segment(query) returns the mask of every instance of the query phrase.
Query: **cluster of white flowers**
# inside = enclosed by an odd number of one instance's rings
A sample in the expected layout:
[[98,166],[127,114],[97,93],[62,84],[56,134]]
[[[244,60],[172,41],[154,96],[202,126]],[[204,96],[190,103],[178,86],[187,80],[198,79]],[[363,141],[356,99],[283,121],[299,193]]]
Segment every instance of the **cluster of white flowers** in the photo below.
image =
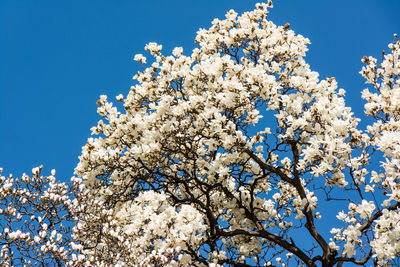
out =
[[[0,255],[1,266],[9,266],[54,265],[74,265],[84,261],[84,257],[80,253],[79,248],[73,247],[73,243],[71,239],[71,229],[76,219],[76,208],[77,204],[72,195],[74,191],[72,188],[78,189],[78,184],[72,185],[70,188],[67,184],[56,182],[55,173],[53,169],[51,176],[45,177],[40,175],[42,166],[32,169],[32,176],[24,174],[20,178],[0,176],[0,242],[1,246]],[[0,169],[1,176],[2,169]]]
[[141,54],[137,54],[134,56],[134,60],[144,64],[146,63],[146,57],[145,57]]
[[[3,178],[0,193],[15,197],[0,209],[0,213],[19,221],[26,217],[16,206],[32,205],[31,200],[39,199],[42,205],[52,203],[62,211],[36,210],[30,219],[39,225],[29,231],[4,226],[0,237],[19,248],[25,243],[39,247],[39,253],[60,259],[68,265],[105,266],[216,266],[249,264],[282,265],[331,266],[351,262],[362,265],[373,261],[382,267],[400,255],[400,77],[400,42],[396,39],[389,47],[392,53],[384,55],[382,63],[371,57],[362,59],[367,65],[360,72],[377,92],[363,91],[366,115],[374,117],[374,123],[364,131],[357,128],[359,121],[345,104],[345,89],[339,89],[335,78],[321,79],[304,60],[309,40],[291,30],[289,24],[278,26],[268,20],[269,3],[257,4],[255,10],[241,15],[232,10],[226,14],[226,18],[213,20],[211,28],[199,30],[195,40],[198,46],[186,57],[181,47],[174,48],[170,56],[164,55],[161,44],[150,43],[144,48],[153,56],[146,68],[148,59],[140,53],[133,58],[142,64],[143,70],[134,76],[137,82],[126,96],[118,95],[116,100],[123,103],[124,110],[120,111],[103,94],[98,101],[98,112],[103,118],[92,130],[93,136],[84,147],[70,189],[77,196],[73,202],[66,185],[55,182],[54,175],[39,179],[40,168],[34,169],[32,179],[25,175],[20,179],[28,184],[15,192],[13,178]],[[331,235],[323,233],[317,220],[339,208],[343,209],[332,224]],[[63,228],[52,219],[63,214],[75,222],[70,241],[64,238]],[[50,184],[40,196],[33,195],[28,183],[40,181]],[[310,242],[303,247],[295,233],[300,227],[309,237]],[[5,261],[12,258],[7,244],[0,252]],[[328,210],[322,209],[328,205],[324,200],[336,203]],[[382,157],[381,166],[377,167],[372,161]]]
[[[400,42],[395,35],[395,41],[388,46],[392,53],[387,54],[383,52],[382,62],[378,65],[378,60],[372,57],[365,57],[361,60],[367,65],[360,72],[365,79],[367,84],[372,84],[375,92],[365,89],[361,95],[367,102],[365,106],[365,114],[371,116],[375,119],[372,125],[367,126],[367,131],[359,136],[359,147],[362,155],[356,157],[354,152],[349,162],[350,172],[354,186],[362,200],[360,205],[352,201],[348,207],[349,213],[340,212],[337,217],[347,225],[343,228],[335,228],[331,231],[335,236],[336,241],[345,243],[342,256],[350,257],[370,246],[365,259],[374,258],[378,265],[386,266],[392,260],[400,255],[400,235],[398,234],[400,209],[400,178],[400,118],[399,114],[400,70]],[[371,168],[374,159],[379,160],[381,164],[380,168]],[[371,156],[370,151],[379,150],[381,154]],[[332,246],[340,248],[336,243],[332,242]],[[370,170],[370,180],[366,179]]]
[[[173,207],[168,203],[165,195],[151,191],[141,192],[134,200],[118,204],[112,212],[101,207],[107,204],[101,201],[97,201],[91,205],[92,211],[96,205],[101,216],[95,216],[91,213],[81,216],[74,230],[74,237],[86,247],[94,247],[83,251],[89,264],[95,266],[106,266],[113,265],[124,266],[128,263],[135,265],[146,266],[164,263],[173,266],[184,266],[193,259],[184,252],[189,245],[196,250],[204,240],[202,234],[206,229],[203,216],[195,209],[189,205],[184,204],[179,207]],[[91,230],[96,232],[87,232]]]
[[384,209],[382,211],[382,215],[376,222],[374,229],[374,240],[371,241],[371,244],[378,259],[384,263],[384,259],[389,260],[394,259],[400,252],[400,212],[396,211]]

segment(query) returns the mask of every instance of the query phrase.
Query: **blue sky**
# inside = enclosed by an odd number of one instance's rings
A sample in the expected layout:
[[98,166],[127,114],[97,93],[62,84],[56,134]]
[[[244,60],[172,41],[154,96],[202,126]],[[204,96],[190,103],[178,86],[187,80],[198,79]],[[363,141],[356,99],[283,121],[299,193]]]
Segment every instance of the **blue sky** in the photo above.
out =
[[[90,1],[0,0],[0,166],[4,167],[4,174],[12,173],[18,176],[43,163],[47,174],[54,168],[61,179],[69,179],[73,174],[82,147],[90,135],[90,129],[100,117],[96,113],[96,102],[101,93],[113,98],[120,93],[126,95],[133,82],[132,77],[141,67],[131,59],[137,53],[143,53],[143,46],[151,40],[163,44],[165,53],[170,53],[174,46],[182,46],[187,54],[194,46],[195,33],[200,28],[208,28],[213,18],[223,18],[226,11],[232,8],[240,13],[254,8],[255,1],[232,0],[214,1],[164,1],[104,0]],[[300,1],[276,0],[269,18],[281,26],[289,21],[293,29],[311,40],[307,59],[313,69],[319,72],[322,78],[335,76],[339,82],[339,86],[347,90],[347,102],[358,116],[362,116],[362,104],[360,93],[365,86],[359,72],[362,66],[360,59],[365,55],[380,56],[380,52],[393,40],[393,33],[400,33],[400,1],[338,0],[334,1],[306,0]]]

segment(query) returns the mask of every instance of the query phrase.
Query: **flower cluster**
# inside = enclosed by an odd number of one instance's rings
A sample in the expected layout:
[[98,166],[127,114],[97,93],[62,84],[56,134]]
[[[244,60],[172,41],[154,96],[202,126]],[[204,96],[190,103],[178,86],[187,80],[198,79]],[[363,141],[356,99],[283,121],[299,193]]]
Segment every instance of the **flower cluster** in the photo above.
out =
[[44,177],[40,175],[42,167],[32,169],[32,175],[23,174],[20,178],[0,176],[0,183],[0,258],[2,265],[12,266],[51,265],[59,266],[64,265],[74,265],[85,260],[79,252],[79,246],[74,243],[71,238],[71,231],[77,214],[75,208],[77,204],[72,195],[77,184],[70,187],[64,183],[56,182],[54,169],[51,176]]

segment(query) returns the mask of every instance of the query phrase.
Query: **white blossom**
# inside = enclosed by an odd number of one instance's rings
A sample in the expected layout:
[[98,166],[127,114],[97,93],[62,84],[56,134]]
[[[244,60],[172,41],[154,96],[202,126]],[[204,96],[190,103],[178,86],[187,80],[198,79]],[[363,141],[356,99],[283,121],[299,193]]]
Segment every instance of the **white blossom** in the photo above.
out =
[[[97,112],[102,118],[91,130],[93,135],[84,146],[70,184],[57,182],[54,169],[48,177],[41,175],[42,166],[32,169],[32,177],[25,174],[20,178],[0,176],[0,240],[3,245],[0,251],[1,263],[80,266],[220,266],[253,263],[270,266],[275,262],[280,265],[331,266],[344,263],[391,265],[400,255],[400,43],[396,36],[381,62],[372,57],[364,57],[361,73],[370,87],[361,92],[365,102],[365,114],[372,122],[363,130],[351,109],[345,102],[345,90],[339,88],[335,77],[321,79],[305,60],[309,40],[290,29],[290,25],[277,26],[267,18],[272,2],[257,4],[255,10],[239,14],[230,9],[224,19],[213,19],[210,29],[200,29],[195,39],[197,47],[184,56],[182,47],[173,48],[171,56],[162,53],[162,45],[152,42],[144,47],[154,60],[146,66],[147,58],[141,54],[133,56],[143,67],[134,77],[136,82],[125,96],[121,94],[115,98],[120,103],[116,107],[105,94],[99,97]],[[301,246],[308,240],[313,249]],[[302,238],[295,234],[302,230]]]

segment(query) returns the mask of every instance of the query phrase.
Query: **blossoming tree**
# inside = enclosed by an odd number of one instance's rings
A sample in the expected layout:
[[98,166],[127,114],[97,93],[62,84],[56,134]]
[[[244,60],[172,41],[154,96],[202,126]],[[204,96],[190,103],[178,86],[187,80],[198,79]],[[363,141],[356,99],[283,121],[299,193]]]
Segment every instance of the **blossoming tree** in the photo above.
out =
[[21,178],[0,176],[0,254],[1,266],[63,266],[67,263],[72,266],[86,261],[84,255],[79,253],[81,246],[72,241],[71,229],[76,218],[77,199],[73,199],[73,194],[79,191],[81,180],[73,177],[71,186],[56,181],[54,169],[49,177],[41,176],[42,166],[33,169],[31,177],[25,173]]
[[365,112],[374,122],[364,130],[358,125],[359,121],[345,104],[343,88],[339,90],[335,78],[322,79],[305,61],[308,39],[294,33],[289,25],[277,26],[267,19],[270,4],[256,4],[256,10],[239,15],[231,10],[224,20],[215,19],[208,30],[201,29],[196,36],[197,47],[186,57],[180,47],[175,48],[170,56],[163,54],[161,45],[149,43],[145,48],[153,58],[146,68],[147,58],[140,54],[134,57],[144,68],[134,77],[137,81],[126,97],[119,95],[116,100],[123,103],[123,111],[119,111],[104,95],[100,97],[98,112],[103,118],[92,130],[94,135],[84,147],[76,171],[77,176],[70,190],[77,194],[71,208],[63,203],[76,222],[72,235],[74,241],[63,259],[68,264],[135,266],[225,266],[270,266],[274,265],[339,266],[349,262],[353,264],[399,265],[400,245],[400,41],[396,38],[378,65],[377,59],[364,57],[362,75],[371,86],[363,91],[362,96],[366,101]]

